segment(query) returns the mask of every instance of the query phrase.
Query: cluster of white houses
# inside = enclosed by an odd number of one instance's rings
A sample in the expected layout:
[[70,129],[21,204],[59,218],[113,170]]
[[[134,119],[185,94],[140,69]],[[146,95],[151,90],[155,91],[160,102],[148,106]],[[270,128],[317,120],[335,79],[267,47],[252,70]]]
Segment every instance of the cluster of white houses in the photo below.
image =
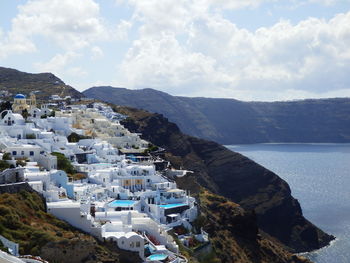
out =
[[[14,180],[27,182],[34,189],[46,198],[48,212],[78,228],[102,240],[113,240],[119,248],[136,252],[146,262],[186,262],[185,258],[180,255],[178,246],[168,231],[174,227],[181,225],[191,230],[191,223],[197,216],[196,200],[183,190],[177,188],[176,183],[167,178],[156,167],[154,158],[136,158],[135,154],[143,152],[150,144],[140,138],[139,134],[131,133],[120,124],[119,120],[126,117],[114,112],[107,104],[95,103],[89,107],[82,105],[67,106],[55,112],[54,117],[47,105],[36,106],[35,97],[31,96],[29,104],[23,94],[15,95],[14,109],[1,112],[0,129],[0,149],[2,154],[9,153],[13,164],[20,159],[22,165],[2,172],[2,183],[9,183]],[[57,167],[57,156],[53,152],[62,154],[70,161],[76,172],[80,173],[82,179],[75,180]],[[70,134],[75,134],[83,138],[74,142],[69,142],[67,138]],[[25,120],[20,113],[25,108],[30,114]],[[176,175],[183,175],[187,171],[176,171]]]

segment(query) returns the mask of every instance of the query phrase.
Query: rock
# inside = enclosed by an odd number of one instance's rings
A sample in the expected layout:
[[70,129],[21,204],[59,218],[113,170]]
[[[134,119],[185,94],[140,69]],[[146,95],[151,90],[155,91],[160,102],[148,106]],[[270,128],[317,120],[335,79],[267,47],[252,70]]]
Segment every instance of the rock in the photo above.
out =
[[335,238],[323,232],[303,217],[299,202],[292,197],[288,184],[277,175],[242,155],[231,151],[217,143],[200,139],[183,134],[176,125],[170,122],[160,114],[154,114],[125,107],[118,107],[118,111],[130,117],[122,123],[132,131],[142,133],[143,138],[167,150],[168,154],[166,156],[176,167],[194,171],[194,174],[178,180],[180,187],[194,191],[199,189],[195,183],[187,183],[191,176],[195,182],[216,194],[222,195],[239,204],[245,209],[255,211],[259,228],[280,242],[294,252],[303,252],[321,248]]

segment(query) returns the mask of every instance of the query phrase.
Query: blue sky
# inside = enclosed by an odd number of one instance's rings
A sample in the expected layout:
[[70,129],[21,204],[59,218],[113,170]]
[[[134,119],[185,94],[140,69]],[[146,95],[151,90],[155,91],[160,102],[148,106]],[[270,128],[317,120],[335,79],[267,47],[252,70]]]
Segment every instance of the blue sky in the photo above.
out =
[[350,0],[243,0],[73,0],[1,0],[0,5],[0,66],[15,68],[27,72],[52,72],[68,84],[80,90],[99,85],[109,85],[134,89],[143,88],[153,88],[177,95],[234,98],[244,100],[283,100],[332,97],[350,97]]

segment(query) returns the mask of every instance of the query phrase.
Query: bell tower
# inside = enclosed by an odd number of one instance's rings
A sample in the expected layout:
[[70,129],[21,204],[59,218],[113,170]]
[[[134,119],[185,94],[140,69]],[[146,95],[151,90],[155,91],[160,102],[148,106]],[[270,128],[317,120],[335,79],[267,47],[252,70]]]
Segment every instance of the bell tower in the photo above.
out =
[[30,109],[36,108],[36,97],[34,93],[32,92],[30,95],[29,103]]

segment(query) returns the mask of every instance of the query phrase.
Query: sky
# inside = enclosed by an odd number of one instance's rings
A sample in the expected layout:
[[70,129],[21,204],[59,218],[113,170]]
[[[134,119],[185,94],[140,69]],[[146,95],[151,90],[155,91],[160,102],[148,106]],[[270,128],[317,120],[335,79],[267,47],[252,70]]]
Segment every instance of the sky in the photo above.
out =
[[231,98],[249,101],[254,100],[265,101],[336,97],[350,97],[350,0],[159,0],[0,0],[0,66],[13,68],[30,73],[52,72],[66,83],[81,91],[94,86],[108,85],[133,89],[154,88],[174,95]]

